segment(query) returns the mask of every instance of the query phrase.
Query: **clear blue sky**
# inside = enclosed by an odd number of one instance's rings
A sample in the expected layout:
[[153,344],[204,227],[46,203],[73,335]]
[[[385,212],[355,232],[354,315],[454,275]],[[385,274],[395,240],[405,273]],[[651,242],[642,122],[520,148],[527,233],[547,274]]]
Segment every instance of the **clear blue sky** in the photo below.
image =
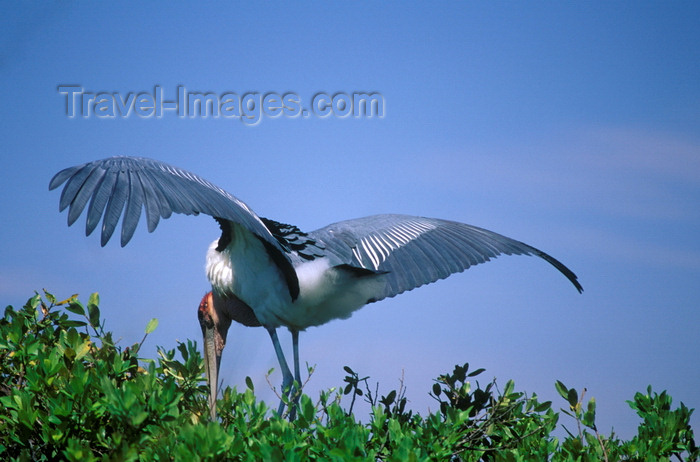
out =
[[[632,436],[639,420],[625,402],[650,384],[692,407],[700,408],[700,309],[700,53],[699,4],[695,2],[460,2],[433,9],[428,4],[360,3],[250,4],[107,3],[25,3],[9,5],[0,20],[0,63],[2,148],[0,290],[2,304],[21,305],[34,291],[45,287],[59,297],[100,291],[106,324],[126,346],[140,339],[149,318],[159,317],[160,327],[147,341],[145,354],[201,335],[195,310],[208,285],[203,269],[205,250],[219,230],[210,217],[172,217],[151,234],[140,228],[129,245],[120,249],[117,238],[101,249],[98,236],[84,237],[84,217],[69,229],[57,206],[60,193],[47,191],[48,180],[61,168],[118,154],[153,157],[198,173],[247,202],[258,214],[311,230],[339,220],[378,213],[403,213],[457,220],[494,230],[545,250],[576,271],[586,291],[581,295],[549,265],[533,258],[506,257],[357,312],[351,319],[312,329],[301,335],[302,360],[318,365],[307,391],[341,385],[344,364],[379,381],[384,392],[396,387],[403,372],[412,406],[419,411],[437,407],[427,395],[434,377],[465,361],[487,370],[482,379],[515,380],[517,387],[562,404],[553,387],[555,379],[588,391],[598,401],[600,430]],[[316,93],[379,92],[384,98],[384,118],[264,117],[253,127],[235,118],[178,117],[173,111],[157,117],[66,117],[66,98],[57,91],[58,85],[76,85],[91,93],[152,93],[160,85],[167,100],[176,98],[178,84],[193,92],[295,93],[307,109]],[[246,375],[265,391],[264,372],[277,365],[268,336],[262,329],[232,328],[221,372],[226,384],[243,386]]]

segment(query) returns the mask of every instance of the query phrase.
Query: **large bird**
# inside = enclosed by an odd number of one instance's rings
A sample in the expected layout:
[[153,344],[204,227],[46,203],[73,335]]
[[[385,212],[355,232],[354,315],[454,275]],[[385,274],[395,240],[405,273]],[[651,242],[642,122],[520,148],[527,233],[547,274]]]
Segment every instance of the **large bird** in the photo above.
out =
[[[200,302],[198,313],[204,340],[204,356],[210,392],[209,400],[211,415],[214,419],[220,361],[231,322],[264,327],[270,335],[283,374],[282,389],[288,396],[294,383],[300,384],[298,337],[300,331],[338,319],[346,318],[363,306],[447,277],[502,254],[535,255],[547,261],[567,277],[580,293],[583,289],[574,273],[556,259],[529,245],[481,228],[452,221],[403,215],[378,215],[339,222],[306,234],[296,227],[260,217],[239,199],[197,175],[152,159],[129,157],[114,157],[64,169],[53,177],[49,185],[50,191],[65,183],[60,199],[59,211],[68,208],[68,226],[72,225],[87,206],[86,235],[90,235],[102,219],[101,246],[109,241],[122,215],[121,245],[125,246],[132,237],[144,208],[147,228],[152,233],[161,218],[169,218],[173,212],[189,215],[206,214],[216,218],[222,233],[208,248],[205,271],[213,289]],[[276,332],[282,325],[290,330],[293,343],[294,377],[287,363]],[[285,407],[284,399],[279,408],[280,415]]]

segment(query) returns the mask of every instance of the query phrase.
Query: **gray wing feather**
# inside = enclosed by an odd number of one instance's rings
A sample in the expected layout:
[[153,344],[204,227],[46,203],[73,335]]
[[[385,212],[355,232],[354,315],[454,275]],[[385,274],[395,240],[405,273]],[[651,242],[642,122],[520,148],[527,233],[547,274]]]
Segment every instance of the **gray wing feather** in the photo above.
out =
[[111,237],[122,214],[121,246],[126,245],[132,237],[144,208],[149,233],[155,229],[161,218],[169,218],[173,212],[189,215],[205,214],[225,219],[242,225],[278,251],[288,259],[284,250],[255,213],[245,204],[227,192],[198,176],[186,171],[152,159],[129,157],[114,157],[64,169],[50,180],[49,189],[54,189],[65,183],[59,203],[60,212],[69,207],[68,224],[72,226],[87,205],[86,236],[93,232],[102,218],[101,245],[105,245]]
[[328,254],[333,255],[343,263],[385,274],[387,284],[383,293],[377,295],[376,300],[380,300],[444,278],[501,255],[534,255],[544,259],[566,276],[579,291],[583,290],[574,273],[559,261],[532,246],[484,229],[461,223],[445,220],[399,215],[378,215],[340,222],[312,232],[308,235],[324,245]]

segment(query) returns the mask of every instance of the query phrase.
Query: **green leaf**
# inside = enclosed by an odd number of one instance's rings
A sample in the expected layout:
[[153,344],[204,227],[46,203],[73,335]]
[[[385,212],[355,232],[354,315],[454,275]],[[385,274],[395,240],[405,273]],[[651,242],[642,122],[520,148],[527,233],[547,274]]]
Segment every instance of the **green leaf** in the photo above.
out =
[[100,322],[99,298],[99,294],[96,292],[90,295],[88,302],[88,306],[89,320],[92,326],[97,327],[99,326]]
[[79,360],[87,354],[90,350],[91,346],[90,340],[86,341],[82,344],[80,346],[76,351],[76,353],[75,360]]
[[158,319],[156,318],[152,318],[148,323],[145,330],[145,334],[149,334],[153,332],[157,327],[159,323]]
[[75,314],[83,316],[85,315],[85,309],[81,302],[79,300],[75,299],[76,300],[71,300],[67,306],[66,305],[66,310],[67,310]]
[[56,300],[55,296],[50,293],[45,290],[47,289],[43,289],[45,296],[51,305],[56,305]]
[[504,390],[503,395],[506,396],[510,395],[513,391],[514,389],[514,385],[515,385],[513,380],[508,380],[508,381],[505,386]]
[[27,305],[24,305],[31,307],[34,311],[38,308],[42,301],[41,297],[37,292],[34,296],[27,301]]
[[148,413],[144,411],[140,411],[130,415],[132,425],[136,427],[140,426],[145,420],[148,416]]
[[555,387],[560,396],[565,399],[568,400],[568,396],[569,392],[568,388],[560,381],[558,379],[555,383]]
[[478,369],[468,374],[467,377],[473,377],[478,375],[484,372],[487,369],[481,368]]
[[245,381],[246,385],[249,390],[254,391],[254,385],[250,376],[246,376]]
[[546,401],[542,403],[540,403],[534,408],[535,412],[542,412],[546,411],[551,408],[551,401]]
[[301,413],[303,417],[307,422],[311,422],[313,420],[315,413],[315,409],[313,403],[309,397],[305,395],[302,395],[300,402]]
[[590,428],[595,429],[595,417],[596,403],[594,398],[591,398],[588,403],[587,410],[584,414],[582,419],[582,423],[586,426]]
[[389,394],[380,401],[384,404],[389,405],[393,403],[397,395],[397,394],[396,390],[393,390],[389,392]]

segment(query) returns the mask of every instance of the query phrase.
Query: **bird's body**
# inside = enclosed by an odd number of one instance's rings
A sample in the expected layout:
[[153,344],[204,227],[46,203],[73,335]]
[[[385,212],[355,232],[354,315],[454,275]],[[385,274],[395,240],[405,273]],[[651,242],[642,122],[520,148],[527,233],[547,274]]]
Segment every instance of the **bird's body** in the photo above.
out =
[[322,325],[334,319],[349,317],[353,312],[368,303],[384,284],[384,274],[375,272],[359,275],[341,266],[330,256],[318,256],[313,259],[293,258],[293,266],[298,281],[299,293],[293,300],[283,275],[265,250],[264,245],[252,234],[238,225],[232,225],[231,230],[232,237],[229,244],[222,250],[217,250],[219,239],[212,242],[207,253],[206,273],[214,291],[221,296],[234,295],[253,309],[262,326],[275,328],[283,326],[301,331],[308,327]]
[[221,229],[221,236],[211,244],[207,254],[206,272],[213,290],[202,299],[198,312],[204,338],[205,362],[212,393],[210,402],[213,416],[220,359],[230,324],[236,322],[249,326],[262,326],[269,332],[282,370],[284,389],[290,390],[293,378],[276,335],[277,327],[286,327],[292,332],[295,378],[299,383],[298,333],[308,327],[347,317],[366,304],[384,299],[449,276],[502,254],[534,255],[546,260],[566,276],[578,290],[583,291],[574,273],[553,257],[531,246],[484,229],[453,221],[402,215],[378,215],[336,223],[307,234],[295,227],[259,217],[243,202],[197,175],[151,159],[117,157],[92,162],[63,170],[54,176],[49,185],[51,190],[66,182],[60,200],[60,211],[69,206],[68,225],[72,225],[87,205],[86,234],[90,234],[102,218],[102,246],[109,241],[122,214],[121,245],[126,245],[133,235],[143,207],[149,231],[153,231],[161,218],[167,218],[173,213],[194,214],[205,213],[215,218]]

